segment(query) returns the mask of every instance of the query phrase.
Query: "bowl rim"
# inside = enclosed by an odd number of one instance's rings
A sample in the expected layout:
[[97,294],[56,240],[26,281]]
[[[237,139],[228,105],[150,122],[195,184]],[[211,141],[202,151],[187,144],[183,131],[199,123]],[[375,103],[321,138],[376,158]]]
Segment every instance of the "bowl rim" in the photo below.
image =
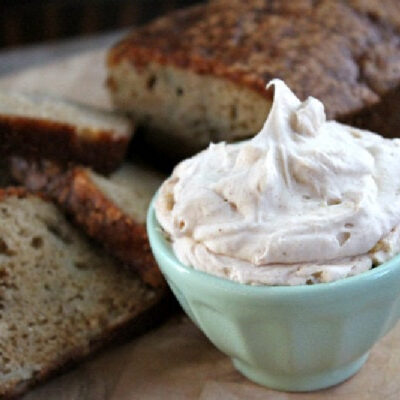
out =
[[[258,294],[260,295],[265,294],[308,295],[312,293],[316,294],[322,292],[327,293],[333,291],[351,289],[352,291],[355,287],[363,286],[368,283],[390,279],[396,272],[400,277],[400,253],[388,261],[374,268],[356,275],[331,282],[308,285],[282,285],[278,286],[262,285],[254,285],[242,283],[207,273],[185,265],[177,259],[170,244],[167,240],[157,219],[155,212],[155,204],[158,194],[158,190],[153,197],[148,208],[146,223],[149,240],[152,251],[167,260],[169,265],[173,265],[179,271],[196,276],[199,279],[204,280],[211,286],[219,286],[226,290],[233,291],[231,290],[240,291],[245,294],[253,295]],[[157,246],[157,250],[153,249]]]

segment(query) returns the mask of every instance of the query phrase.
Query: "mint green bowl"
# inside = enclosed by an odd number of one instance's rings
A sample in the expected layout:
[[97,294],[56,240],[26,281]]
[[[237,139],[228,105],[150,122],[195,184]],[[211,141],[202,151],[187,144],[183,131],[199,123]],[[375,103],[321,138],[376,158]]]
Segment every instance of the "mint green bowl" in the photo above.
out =
[[275,389],[289,391],[307,391],[325,388],[336,384],[350,377],[360,369],[366,360],[371,347],[395,325],[400,316],[400,255],[379,267],[359,275],[334,282],[305,286],[277,287],[244,285],[204,273],[185,266],[178,261],[163,234],[155,216],[154,199],[148,211],[147,226],[151,249],[171,289],[187,314],[217,348],[229,356],[238,370],[252,381]]

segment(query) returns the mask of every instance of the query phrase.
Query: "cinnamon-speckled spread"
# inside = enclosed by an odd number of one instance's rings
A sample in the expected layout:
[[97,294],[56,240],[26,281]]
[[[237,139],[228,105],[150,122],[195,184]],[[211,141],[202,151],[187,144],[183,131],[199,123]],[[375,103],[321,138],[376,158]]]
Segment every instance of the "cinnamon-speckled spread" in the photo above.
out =
[[332,281],[357,274],[369,269],[375,263],[384,262],[400,250],[399,234],[400,212],[400,139],[385,139],[378,135],[325,119],[324,105],[312,96],[302,103],[281,80],[274,80],[275,93],[272,108],[263,128],[253,139],[236,144],[211,144],[208,149],[177,165],[171,177],[162,185],[156,204],[157,219],[171,239],[173,248],[179,260],[185,264],[212,274],[248,284],[289,285]]

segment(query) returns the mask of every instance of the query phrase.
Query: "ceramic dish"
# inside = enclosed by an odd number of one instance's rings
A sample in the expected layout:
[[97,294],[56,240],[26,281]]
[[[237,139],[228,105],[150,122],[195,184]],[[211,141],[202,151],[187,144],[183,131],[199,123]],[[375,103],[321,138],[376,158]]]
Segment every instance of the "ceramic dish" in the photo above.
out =
[[238,370],[251,380],[274,389],[289,391],[308,391],[329,387],[350,377],[362,367],[372,346],[395,325],[400,316],[400,255],[380,266],[362,274],[330,283],[323,283],[305,286],[250,286],[219,278],[185,266],[176,258],[156,219],[153,200],[148,212],[147,226],[150,243],[156,259],[169,285],[185,311],[216,347],[229,356]]

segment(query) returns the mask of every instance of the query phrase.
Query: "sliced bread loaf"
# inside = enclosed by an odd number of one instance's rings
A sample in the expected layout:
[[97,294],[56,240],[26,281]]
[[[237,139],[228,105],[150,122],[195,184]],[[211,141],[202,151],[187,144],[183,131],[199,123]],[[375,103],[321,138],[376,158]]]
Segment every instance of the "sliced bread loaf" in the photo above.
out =
[[129,143],[132,133],[132,124],[125,118],[115,114],[77,103],[47,95],[0,90],[0,158],[16,154],[37,158],[47,158],[66,163],[72,161],[91,166],[95,169],[105,173],[110,172],[117,168],[122,161]]
[[117,262],[91,243],[68,222],[62,214],[52,203],[37,195],[29,194],[20,189],[0,190],[0,396],[17,395],[70,361],[79,359],[98,347],[100,343],[130,323],[134,326],[162,297],[163,289],[158,290],[150,289],[134,274],[120,267]]
[[87,169],[80,167],[74,167],[66,170],[51,162],[46,161],[36,162],[28,162],[19,158],[13,158],[11,170],[15,179],[30,190],[44,192],[58,204],[73,220],[80,227],[91,237],[101,244],[113,255],[140,275],[144,282],[154,287],[164,286],[164,280],[152,255],[148,242],[145,225],[147,208],[152,197],[164,178],[163,176],[148,167],[126,163],[118,170],[107,178]]
[[400,118],[395,110],[399,104],[400,70],[398,63],[400,56],[400,7],[396,0],[302,1],[268,0],[216,0],[172,13],[134,31],[111,49],[108,55],[108,87],[115,105],[120,109],[131,113],[139,125],[147,127],[146,137],[164,151],[187,154],[206,146],[210,141],[241,140],[258,132],[270,107],[272,93],[265,90],[266,83],[273,78],[284,79],[300,98],[312,95],[322,100],[326,106],[328,117],[352,123],[390,135],[397,135]]

